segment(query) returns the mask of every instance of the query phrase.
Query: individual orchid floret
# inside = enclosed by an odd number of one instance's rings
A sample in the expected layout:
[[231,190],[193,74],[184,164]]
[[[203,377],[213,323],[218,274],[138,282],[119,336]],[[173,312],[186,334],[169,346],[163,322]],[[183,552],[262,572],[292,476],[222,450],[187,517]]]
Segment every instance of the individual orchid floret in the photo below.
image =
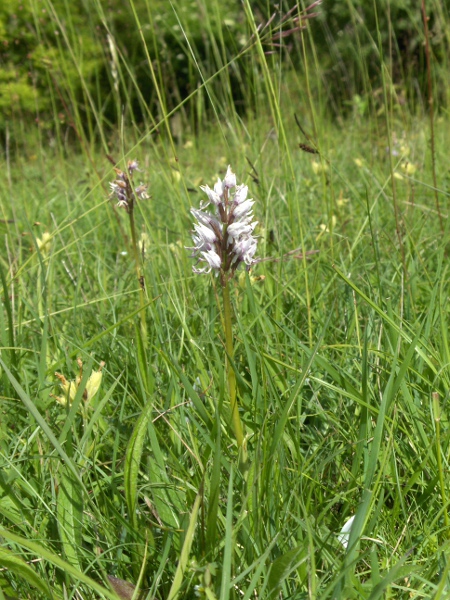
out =
[[236,187],[236,175],[231,171],[231,167],[229,166],[228,165],[227,172],[223,181],[223,187],[229,189],[235,187]]
[[[218,206],[220,202],[221,198],[220,194],[213,190],[207,185],[203,186],[200,186],[200,190],[201,188],[208,196],[209,202],[212,203],[216,206]],[[203,205],[205,208],[209,203]]]
[[144,199],[149,199],[150,196],[147,192],[147,185],[145,185],[141,183],[135,190],[136,195],[139,199],[146,200]]
[[132,175],[134,171],[141,171],[141,169],[139,169],[139,164],[137,160],[130,160],[129,162],[128,160],[127,168],[130,175]]
[[[206,193],[208,200],[201,204],[201,209],[190,209],[196,220],[192,234],[194,247],[189,248],[193,251],[191,256],[197,259],[197,263],[193,268],[194,273],[207,273],[214,271],[220,276],[222,285],[227,283],[242,262],[249,268],[256,262],[254,258],[257,247],[257,239],[252,235],[258,222],[253,220],[253,200],[247,199],[248,189],[247,185],[237,185],[236,176],[228,166],[224,180],[218,179],[213,189],[206,185],[200,188]],[[211,204],[211,212],[203,210]],[[204,267],[198,267],[198,263],[205,263]]]

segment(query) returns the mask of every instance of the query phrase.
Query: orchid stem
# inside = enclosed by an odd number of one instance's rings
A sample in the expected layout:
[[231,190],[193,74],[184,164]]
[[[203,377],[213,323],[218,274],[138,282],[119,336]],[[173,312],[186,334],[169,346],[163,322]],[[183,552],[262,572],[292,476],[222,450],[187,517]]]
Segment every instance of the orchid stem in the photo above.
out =
[[139,285],[139,295],[140,307],[141,309],[139,313],[141,322],[141,332],[144,346],[147,346],[147,329],[145,315],[145,305],[146,301],[145,294],[145,282],[142,268],[141,267],[136,232],[134,216],[134,206],[132,206],[129,211],[133,255],[135,264],[136,273]]
[[226,363],[227,378],[231,409],[232,423],[238,447],[246,455],[244,440],[244,434],[242,422],[239,413],[239,408],[237,400],[237,395],[236,378],[232,363],[233,357],[232,310],[228,280],[222,286],[223,299],[224,319],[225,343],[227,356]]

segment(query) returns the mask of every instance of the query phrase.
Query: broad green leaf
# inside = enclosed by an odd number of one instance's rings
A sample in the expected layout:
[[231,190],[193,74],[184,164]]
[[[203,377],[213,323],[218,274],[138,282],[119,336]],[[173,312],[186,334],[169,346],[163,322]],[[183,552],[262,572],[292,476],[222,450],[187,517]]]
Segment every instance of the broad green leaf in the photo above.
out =
[[78,550],[81,546],[82,542],[83,502],[82,490],[72,473],[64,466],[61,471],[61,477],[59,483],[59,489],[57,501],[57,513],[59,534],[63,545],[65,555],[69,563],[81,570],[81,564],[79,559]]
[[137,528],[137,519],[136,515],[137,495],[138,477],[140,465],[147,429],[148,423],[152,416],[153,404],[153,399],[150,399],[144,408],[137,422],[129,441],[126,453],[125,460],[124,476],[125,482],[125,495],[131,523],[133,528]]
[[299,560],[304,553],[304,547],[297,547],[290,550],[281,556],[274,560],[270,568],[268,587],[269,595],[271,598],[275,598],[278,591],[284,581],[296,567]]

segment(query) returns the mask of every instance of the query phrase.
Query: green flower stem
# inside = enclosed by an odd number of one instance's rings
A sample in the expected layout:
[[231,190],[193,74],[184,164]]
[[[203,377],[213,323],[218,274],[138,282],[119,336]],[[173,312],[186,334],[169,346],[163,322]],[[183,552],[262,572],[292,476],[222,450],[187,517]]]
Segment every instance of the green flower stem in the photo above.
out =
[[225,343],[227,355],[226,366],[227,376],[233,427],[237,443],[239,449],[245,451],[244,444],[244,435],[242,422],[239,413],[237,398],[236,379],[234,370],[231,361],[233,357],[232,312],[230,294],[228,280],[222,286],[223,299],[224,319]]
[[143,271],[141,265],[136,234],[134,215],[134,206],[131,206],[129,212],[131,236],[132,240],[132,247],[135,265],[136,273],[139,285],[139,291],[140,309],[141,331],[144,345],[146,345],[147,337],[147,329],[145,315],[145,306],[146,302],[145,293],[145,284]]

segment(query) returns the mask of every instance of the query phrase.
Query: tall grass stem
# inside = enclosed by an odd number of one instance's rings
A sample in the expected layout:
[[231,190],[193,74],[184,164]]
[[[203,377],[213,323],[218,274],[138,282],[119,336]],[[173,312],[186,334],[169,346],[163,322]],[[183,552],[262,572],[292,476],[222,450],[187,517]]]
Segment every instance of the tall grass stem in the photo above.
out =
[[445,231],[444,230],[443,220],[440,207],[437,184],[435,153],[434,113],[434,100],[431,73],[431,60],[429,38],[428,18],[426,11],[426,4],[425,0],[422,0],[422,14],[424,26],[425,42],[425,49],[427,78],[428,98],[430,127],[431,162],[435,202],[440,224],[441,232]]

